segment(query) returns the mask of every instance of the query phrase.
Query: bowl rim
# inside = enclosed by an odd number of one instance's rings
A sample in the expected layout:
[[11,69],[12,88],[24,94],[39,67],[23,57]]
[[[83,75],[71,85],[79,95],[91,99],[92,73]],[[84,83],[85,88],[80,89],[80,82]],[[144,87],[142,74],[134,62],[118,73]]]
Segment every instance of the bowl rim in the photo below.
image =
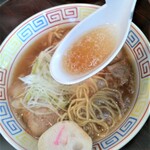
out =
[[[69,4],[64,4],[48,8],[41,11],[33,15],[26,19],[14,28],[8,35],[1,44],[0,47],[0,53],[1,51],[5,45],[17,30],[21,28],[28,22],[32,20],[33,18],[37,17],[42,14],[46,11],[51,11],[49,10],[57,9],[70,6],[85,7],[92,7],[96,9],[102,6],[98,5],[85,3],[71,3]],[[136,130],[132,131],[132,135],[131,132],[128,136],[128,138],[124,138],[119,144],[115,145],[115,149],[119,149],[126,145],[129,141],[131,141],[141,129],[147,120],[150,115],[150,99],[149,101],[149,105],[147,109],[143,115],[140,121],[138,122],[140,122],[136,127],[135,126]],[[19,149],[24,149],[22,150],[26,149],[24,148],[20,145],[15,142],[12,137],[9,136],[3,129],[1,123],[0,126],[0,133],[6,140],[9,143],[15,148],[21,150]],[[141,36],[141,37],[146,44],[147,45],[149,45],[149,42],[147,38],[141,30],[132,22],[131,25],[133,27],[138,31]],[[112,149],[114,149],[113,147]],[[150,50],[149,51],[150,53]],[[150,55],[149,56],[150,58]]]

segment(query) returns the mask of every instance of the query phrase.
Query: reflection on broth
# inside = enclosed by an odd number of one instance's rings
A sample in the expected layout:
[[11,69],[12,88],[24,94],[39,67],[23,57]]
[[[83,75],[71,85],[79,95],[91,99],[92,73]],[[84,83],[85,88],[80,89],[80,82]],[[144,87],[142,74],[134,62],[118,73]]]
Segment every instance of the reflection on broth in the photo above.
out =
[[[49,70],[49,64],[54,51],[55,47],[67,33],[72,27],[59,27],[45,34],[33,43],[30,47],[26,49],[26,52],[21,58],[16,65],[14,71],[14,75],[12,79],[12,83],[9,89],[9,95],[11,100],[11,104],[15,114],[17,114],[18,119],[20,119],[23,124],[24,128],[34,137],[40,137],[42,133],[52,126],[57,122],[65,120],[71,120],[75,122],[94,140],[100,139],[107,136],[121,121],[130,109],[132,105],[133,101],[133,97],[135,93],[135,77],[133,69],[128,57],[123,49],[109,65],[101,71],[92,77],[80,83],[73,85],[63,85],[56,82],[51,76]],[[50,49],[46,50],[44,49],[50,46]]]

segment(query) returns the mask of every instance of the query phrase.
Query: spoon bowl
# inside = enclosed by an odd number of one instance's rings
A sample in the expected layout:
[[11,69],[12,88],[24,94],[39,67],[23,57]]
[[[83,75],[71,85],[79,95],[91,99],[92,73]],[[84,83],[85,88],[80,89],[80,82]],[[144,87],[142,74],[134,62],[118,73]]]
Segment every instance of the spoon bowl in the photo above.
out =
[[[123,1],[117,0],[106,0],[106,4],[101,7],[95,12],[85,19],[80,23],[73,28],[62,41],[56,50],[51,60],[50,65],[50,71],[53,78],[58,82],[64,84],[74,84],[82,81],[92,76],[97,73],[110,63],[118,53],[121,49],[124,44],[128,34],[132,20],[133,12],[135,7],[136,1],[137,0],[121,0]],[[113,25],[117,29],[117,33],[116,34],[118,38],[117,39],[116,46],[112,53],[99,65],[93,69],[88,72],[81,74],[72,74],[66,71],[63,65],[63,58],[65,53],[67,52],[71,45],[73,45],[76,40],[89,31],[98,27],[102,26],[105,25]]]

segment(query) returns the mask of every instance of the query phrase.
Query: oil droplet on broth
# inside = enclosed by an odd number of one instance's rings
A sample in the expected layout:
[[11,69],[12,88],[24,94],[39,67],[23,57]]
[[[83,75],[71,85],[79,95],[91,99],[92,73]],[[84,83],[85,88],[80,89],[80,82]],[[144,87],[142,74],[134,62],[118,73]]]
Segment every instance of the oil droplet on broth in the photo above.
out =
[[95,68],[106,60],[112,52],[115,49],[117,40],[116,30],[115,26],[111,25],[107,25],[103,26],[96,28],[85,34],[79,39],[74,43],[64,56],[63,60],[63,64],[64,68],[67,72],[75,75],[89,72],[90,71]]

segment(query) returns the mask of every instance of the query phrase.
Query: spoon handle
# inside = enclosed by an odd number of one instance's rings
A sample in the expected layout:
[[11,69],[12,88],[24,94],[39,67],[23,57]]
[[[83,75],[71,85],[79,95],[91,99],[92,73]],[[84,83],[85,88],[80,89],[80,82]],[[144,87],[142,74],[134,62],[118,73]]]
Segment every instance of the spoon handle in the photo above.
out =
[[123,17],[123,15],[129,17],[127,18],[132,20],[134,10],[137,0],[106,0],[106,4],[110,12],[111,12],[115,15],[116,13],[116,16],[121,17]]

